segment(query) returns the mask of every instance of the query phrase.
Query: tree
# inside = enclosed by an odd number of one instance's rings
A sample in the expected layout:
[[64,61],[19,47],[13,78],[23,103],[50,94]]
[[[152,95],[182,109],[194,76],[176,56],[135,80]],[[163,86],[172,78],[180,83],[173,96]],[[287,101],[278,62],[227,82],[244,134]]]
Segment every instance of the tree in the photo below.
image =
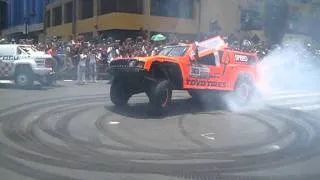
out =
[[289,5],[287,1],[285,0],[266,0],[264,6],[264,12],[263,16],[264,22],[264,32],[270,44],[279,44],[281,43],[287,29],[289,10]]

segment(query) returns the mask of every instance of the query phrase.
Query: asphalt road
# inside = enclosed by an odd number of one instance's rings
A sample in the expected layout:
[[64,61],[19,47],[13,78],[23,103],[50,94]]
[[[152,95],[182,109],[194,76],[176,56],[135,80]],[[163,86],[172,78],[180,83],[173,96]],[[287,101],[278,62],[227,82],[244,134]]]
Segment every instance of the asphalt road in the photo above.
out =
[[111,103],[108,96],[109,86],[106,82],[102,82],[80,86],[76,85],[72,82],[58,82],[57,86],[52,88],[37,88],[30,90],[15,89],[13,85],[0,84],[0,179],[28,180],[37,179],[71,180],[75,179],[92,180],[110,180],[175,179],[218,179],[262,179],[320,179],[320,141],[320,93],[312,92],[276,92],[266,95],[263,100],[244,110],[232,112],[220,104],[214,103],[204,106],[200,106],[193,102],[185,92],[179,91],[174,93],[174,101],[167,115],[159,117],[150,116],[148,112],[147,97],[143,94],[136,95],[130,101],[129,106],[122,109],[116,109]]

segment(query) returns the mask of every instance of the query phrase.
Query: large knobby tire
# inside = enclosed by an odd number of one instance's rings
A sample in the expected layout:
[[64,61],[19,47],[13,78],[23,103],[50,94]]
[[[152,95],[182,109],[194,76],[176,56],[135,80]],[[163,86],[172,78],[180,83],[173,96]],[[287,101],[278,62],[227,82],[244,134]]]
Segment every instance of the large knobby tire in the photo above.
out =
[[172,93],[172,89],[170,81],[166,80],[159,80],[152,85],[150,95],[149,93],[149,98],[152,109],[155,112],[163,112],[163,111],[168,109],[169,104],[171,103]]
[[245,106],[249,104],[255,92],[255,88],[253,84],[251,79],[247,77],[240,77],[236,82],[233,94],[233,99],[237,106]]
[[112,82],[110,90],[110,98],[113,104],[117,106],[123,106],[127,105],[128,101],[130,97],[130,96],[124,82],[121,78],[115,78]]
[[34,80],[34,74],[30,67],[26,66],[21,66],[16,69],[15,78],[15,84],[20,88],[29,88],[33,86]]

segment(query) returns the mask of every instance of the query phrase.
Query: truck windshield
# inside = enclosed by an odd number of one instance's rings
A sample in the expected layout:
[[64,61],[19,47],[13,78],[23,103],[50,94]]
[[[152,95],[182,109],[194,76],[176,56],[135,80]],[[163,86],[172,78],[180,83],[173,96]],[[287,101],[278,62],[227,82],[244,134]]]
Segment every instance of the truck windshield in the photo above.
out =
[[185,52],[187,51],[188,47],[184,46],[173,46],[169,47],[165,47],[160,51],[158,55],[163,56],[172,56],[170,57],[184,56]]
[[30,54],[30,53],[37,52],[37,51],[34,47],[30,46],[19,46],[19,48],[20,48],[24,51]]
[[31,54],[37,51],[35,50],[37,49],[35,49],[30,46],[20,46],[18,47],[20,51],[27,54]]

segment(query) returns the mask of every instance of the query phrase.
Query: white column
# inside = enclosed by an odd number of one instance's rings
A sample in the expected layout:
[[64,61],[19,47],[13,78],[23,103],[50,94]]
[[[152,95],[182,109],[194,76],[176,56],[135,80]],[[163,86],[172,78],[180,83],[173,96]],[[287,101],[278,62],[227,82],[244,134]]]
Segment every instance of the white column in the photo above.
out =
[[149,16],[150,15],[151,7],[151,0],[143,0],[143,14]]

